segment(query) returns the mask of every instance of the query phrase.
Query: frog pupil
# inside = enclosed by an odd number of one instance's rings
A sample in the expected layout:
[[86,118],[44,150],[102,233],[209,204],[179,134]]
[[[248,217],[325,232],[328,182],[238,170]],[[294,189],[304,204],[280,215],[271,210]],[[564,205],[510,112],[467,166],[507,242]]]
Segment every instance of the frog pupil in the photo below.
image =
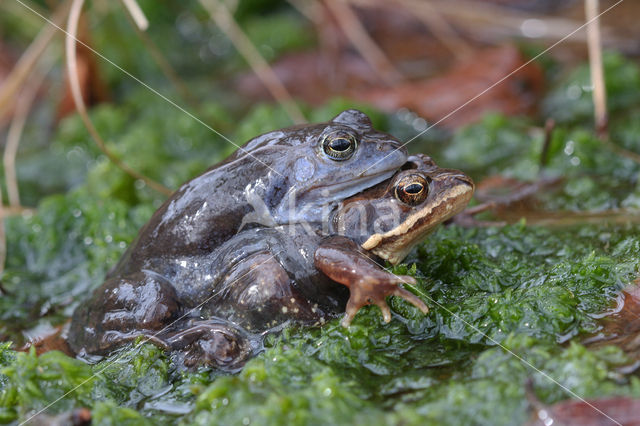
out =
[[417,183],[412,183],[405,188],[405,192],[412,195],[420,193],[422,191],[423,187],[421,184]]
[[344,138],[336,138],[331,141],[330,146],[334,151],[342,152],[347,150],[351,147],[351,142],[348,140]]

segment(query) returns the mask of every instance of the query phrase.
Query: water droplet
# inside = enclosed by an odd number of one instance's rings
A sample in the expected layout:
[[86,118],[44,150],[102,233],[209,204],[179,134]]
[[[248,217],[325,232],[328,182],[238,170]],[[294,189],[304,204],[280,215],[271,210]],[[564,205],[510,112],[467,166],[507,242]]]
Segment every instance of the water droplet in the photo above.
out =
[[113,241],[113,237],[110,235],[106,235],[104,239],[105,242],[107,243],[111,243]]
[[566,90],[566,95],[569,100],[576,100],[580,98],[582,94],[582,89],[577,85],[574,84],[569,86]]
[[525,37],[532,38],[539,38],[544,36],[547,32],[547,25],[545,21],[538,19],[526,19],[521,23],[520,29],[522,33]]
[[79,209],[74,209],[72,213],[74,217],[78,218],[79,217],[82,215],[82,211]]
[[572,155],[574,151],[575,146],[575,142],[573,140],[569,140],[566,144],[564,149],[564,153],[568,156]]
[[93,241],[94,240],[90,237],[85,237],[84,240],[83,239],[85,245],[91,245]]
[[415,119],[414,118],[412,125],[413,126],[415,130],[420,132],[425,130],[427,127],[427,123],[425,119],[419,117]]
[[228,406],[229,402],[228,398],[223,398],[222,401],[222,405],[226,406],[227,404]]
[[574,166],[578,166],[580,163],[580,158],[575,156],[570,159],[570,163]]
[[135,188],[139,190],[143,189],[146,185],[146,183],[141,179],[137,179],[134,184]]
[[119,247],[123,249],[126,248],[126,243],[122,241],[122,242],[119,243]]
[[242,424],[246,426],[250,424],[251,421],[249,417],[244,417],[242,420]]
[[327,397],[331,396],[332,392],[332,389],[330,388],[325,388],[323,392],[323,395]]

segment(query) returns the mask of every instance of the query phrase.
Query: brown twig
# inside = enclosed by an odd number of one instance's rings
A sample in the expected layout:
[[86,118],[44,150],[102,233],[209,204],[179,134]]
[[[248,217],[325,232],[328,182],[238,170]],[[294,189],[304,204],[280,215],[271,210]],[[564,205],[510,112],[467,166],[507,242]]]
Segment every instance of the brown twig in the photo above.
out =
[[555,177],[556,178],[541,178],[534,182],[523,184],[517,189],[510,194],[481,204],[467,209],[463,213],[470,215],[475,215],[485,211],[494,209],[500,207],[507,207],[524,200],[540,192],[544,188],[552,186],[560,182],[563,179]]
[[527,224],[543,226],[563,226],[593,224],[617,224],[621,225],[632,224],[640,224],[640,210],[628,209],[613,209],[604,211],[594,212],[585,211],[585,212],[562,211],[552,212],[540,212],[521,215],[517,215],[512,218],[505,218],[506,222],[514,223],[522,219],[526,220]]
[[591,81],[593,88],[593,96],[595,123],[596,131],[599,137],[606,138],[608,125],[606,89],[604,79],[604,73],[602,59],[602,52],[600,28],[600,22],[598,17],[599,9],[599,0],[585,0],[585,5],[586,19],[591,22],[587,26],[587,41],[589,57]]
[[5,149],[3,156],[3,160],[9,205],[14,208],[20,207],[20,201],[17,176],[15,167],[15,163],[19,144],[25,124],[33,102],[42,84],[46,75],[53,65],[53,61],[49,61],[49,63],[42,65],[40,70],[35,71],[30,82],[24,90],[20,93],[11,123],[8,131]]
[[[5,17],[6,17],[5,13],[14,15],[20,19],[21,31],[38,33],[42,28],[42,21],[36,14],[46,15],[50,12],[39,3],[35,3],[31,0],[20,0],[21,4],[16,1],[4,1],[0,2],[0,9]],[[50,5],[51,1],[47,2],[47,6],[52,10],[59,6],[59,1],[55,1],[56,5]],[[25,9],[31,9],[35,13],[25,13]]]
[[195,98],[190,91],[188,87],[183,81],[161,51],[145,31],[148,26],[148,22],[142,11],[134,0],[121,0],[125,6],[128,16],[137,35],[141,40],[164,75],[176,89],[181,98],[191,106],[196,106]]
[[424,1],[419,5],[413,2],[406,3],[404,0],[396,0],[397,3],[404,5],[408,9],[429,28],[434,37],[438,39],[443,45],[449,49],[451,53],[459,59],[463,59],[473,53],[474,48],[466,42],[463,38],[459,36],[455,29],[437,8],[433,7],[432,3],[428,1]]
[[224,2],[217,0],[200,0],[200,3],[209,14],[210,17],[216,24],[227,36],[238,51],[244,58],[274,98],[283,108],[294,123],[299,124],[306,123],[306,120],[290,94],[279,78],[249,38],[236,21],[232,14]]
[[395,67],[375,41],[371,38],[350,5],[341,0],[325,0],[324,2],[338,23],[340,28],[366,61],[371,65],[374,70],[386,84],[392,86],[403,81],[404,77]]
[[524,200],[540,192],[543,188],[557,184],[562,178],[540,178],[536,182],[524,184],[519,188],[514,190],[511,194],[468,208],[453,218],[452,222],[464,227],[483,226],[504,226],[509,222],[503,221],[496,222],[494,221],[478,221],[473,217],[486,211],[494,210],[500,208],[504,208]]
[[[25,81],[29,76],[35,67],[38,61],[57,32],[57,28],[53,25],[45,25],[20,58],[0,88],[0,116],[2,116],[8,107],[14,100],[18,91],[22,88]],[[53,14],[51,21],[58,26],[63,22],[69,7],[70,1],[67,0],[58,7]]]
[[141,31],[145,31],[149,28],[149,23],[147,19],[139,5],[135,0],[122,0],[123,5],[127,11],[129,15],[134,22],[136,28]]
[[552,118],[548,118],[545,123],[544,132],[544,140],[540,156],[540,160],[539,164],[540,168],[540,172],[548,163],[549,159],[548,157],[550,145],[552,140],[553,132],[555,128],[555,120]]
[[309,21],[315,22],[316,20],[317,7],[317,3],[313,2],[313,3],[302,1],[304,0],[287,0],[288,3],[302,15],[306,17]]
[[109,150],[88,115],[86,106],[81,91],[77,69],[76,50],[78,24],[84,0],[73,0],[69,16],[65,41],[65,47],[67,58],[67,69],[72,96],[77,110],[84,124],[99,148],[115,165],[126,173],[135,178],[143,181],[150,187],[157,191],[166,195],[170,195],[172,191],[161,184],[151,179],[132,169],[125,164],[114,154]]
[[[452,2],[448,0],[430,0],[427,8],[424,0],[401,0],[407,8],[411,5],[412,10],[416,10],[432,8],[451,21],[458,24],[467,32],[473,32],[478,39],[491,41],[502,40],[506,37],[522,36],[522,25],[525,21],[533,19],[543,21],[546,29],[545,33],[540,35],[539,39],[557,40],[564,37],[576,28],[582,24],[578,21],[550,16],[532,14],[511,9],[489,2],[458,0]],[[364,6],[388,7],[388,2],[380,0],[348,0],[353,3]],[[584,42],[585,38],[583,33],[578,32],[570,37],[567,41]]]
[[603,144],[618,155],[625,157],[640,164],[640,154],[626,149],[616,144],[609,139],[609,137],[604,137],[600,139]]

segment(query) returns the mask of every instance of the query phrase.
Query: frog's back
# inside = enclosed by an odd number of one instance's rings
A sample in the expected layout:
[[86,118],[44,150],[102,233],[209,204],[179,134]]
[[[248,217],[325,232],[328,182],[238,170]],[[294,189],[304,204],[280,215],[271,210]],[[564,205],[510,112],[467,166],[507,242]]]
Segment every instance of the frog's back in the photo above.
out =
[[[228,162],[210,170],[186,183],[180,188],[156,211],[148,222],[141,230],[110,276],[127,274],[144,268],[159,269],[153,266],[164,259],[207,254],[236,234],[242,225],[242,218],[254,208],[245,201],[247,183],[246,170],[251,170],[256,173],[262,173],[260,163],[250,157],[244,157],[232,162]],[[267,180],[271,176],[267,171],[263,174]],[[248,177],[252,182],[255,177]]]

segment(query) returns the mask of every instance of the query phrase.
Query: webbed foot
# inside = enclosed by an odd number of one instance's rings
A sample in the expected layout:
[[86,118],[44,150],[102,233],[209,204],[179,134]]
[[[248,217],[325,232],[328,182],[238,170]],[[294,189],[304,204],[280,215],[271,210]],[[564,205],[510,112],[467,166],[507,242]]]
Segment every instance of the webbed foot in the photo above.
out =
[[416,280],[412,276],[402,275],[398,276],[383,269],[366,255],[353,241],[345,238],[333,238],[320,245],[315,254],[315,266],[330,278],[335,281],[346,286],[350,289],[350,296],[342,323],[343,327],[348,327],[357,313],[362,307],[373,304],[377,305],[382,311],[384,321],[389,322],[391,318],[391,312],[386,300],[387,296],[394,295],[402,298],[414,305],[425,314],[429,311],[428,307],[421,299],[399,285],[403,283],[415,284]]

